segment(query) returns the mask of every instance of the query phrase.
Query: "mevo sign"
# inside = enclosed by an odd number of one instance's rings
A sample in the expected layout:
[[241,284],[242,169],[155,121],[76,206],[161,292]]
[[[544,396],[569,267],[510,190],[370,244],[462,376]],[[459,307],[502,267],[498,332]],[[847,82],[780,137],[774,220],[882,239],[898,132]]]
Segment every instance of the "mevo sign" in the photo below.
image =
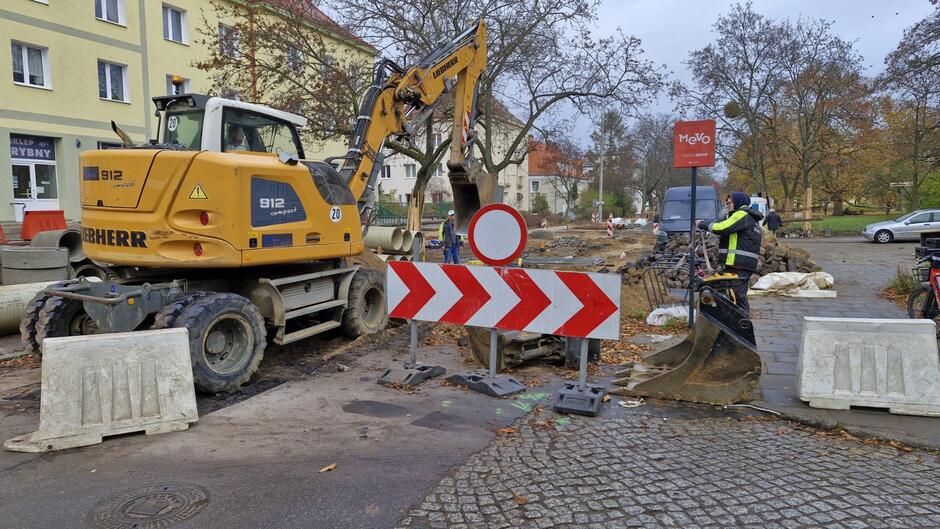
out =
[[675,123],[674,134],[674,168],[715,166],[715,136],[716,126],[714,120],[699,120],[697,121],[679,121]]

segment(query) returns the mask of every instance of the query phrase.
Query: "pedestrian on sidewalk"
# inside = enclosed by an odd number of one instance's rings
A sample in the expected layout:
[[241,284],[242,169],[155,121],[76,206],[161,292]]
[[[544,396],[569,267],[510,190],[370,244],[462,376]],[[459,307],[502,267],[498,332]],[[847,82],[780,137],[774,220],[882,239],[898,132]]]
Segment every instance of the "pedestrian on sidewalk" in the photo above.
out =
[[459,237],[456,232],[455,225],[455,211],[449,209],[447,219],[441,223],[440,234],[443,247],[443,262],[448,263],[459,264]]
[[719,261],[725,273],[734,273],[739,279],[732,288],[736,304],[749,313],[749,306],[747,292],[751,275],[757,271],[762,235],[760,224],[763,216],[759,211],[750,207],[750,197],[744,192],[733,192],[725,202],[730,214],[726,220],[713,222],[709,224],[701,220],[697,221],[699,228],[719,235]]
[[782,220],[779,214],[773,209],[770,209],[765,220],[765,226],[770,230],[772,234],[776,237],[776,231],[780,228],[782,224]]

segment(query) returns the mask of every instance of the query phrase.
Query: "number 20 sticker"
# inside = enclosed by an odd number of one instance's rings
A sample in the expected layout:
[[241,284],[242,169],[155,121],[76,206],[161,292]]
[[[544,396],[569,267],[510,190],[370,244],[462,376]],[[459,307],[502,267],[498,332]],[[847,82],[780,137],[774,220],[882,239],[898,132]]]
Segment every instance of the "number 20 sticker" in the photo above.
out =
[[331,222],[336,223],[340,221],[342,216],[342,212],[339,207],[333,206],[330,211],[329,215]]

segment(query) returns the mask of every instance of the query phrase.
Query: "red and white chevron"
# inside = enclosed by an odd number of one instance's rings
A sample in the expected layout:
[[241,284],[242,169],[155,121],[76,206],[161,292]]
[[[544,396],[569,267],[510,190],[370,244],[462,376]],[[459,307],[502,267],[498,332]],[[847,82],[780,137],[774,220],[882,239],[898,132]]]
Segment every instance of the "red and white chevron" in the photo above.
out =
[[386,289],[390,317],[566,336],[609,339],[618,339],[619,333],[621,280],[619,275],[560,271],[395,261],[389,263]]

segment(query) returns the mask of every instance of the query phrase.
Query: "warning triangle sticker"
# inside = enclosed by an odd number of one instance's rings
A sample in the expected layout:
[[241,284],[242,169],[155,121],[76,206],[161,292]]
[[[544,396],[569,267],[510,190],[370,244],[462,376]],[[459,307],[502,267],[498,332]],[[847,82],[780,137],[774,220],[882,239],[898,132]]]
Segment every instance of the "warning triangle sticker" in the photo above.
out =
[[208,199],[208,197],[200,185],[197,184],[193,189],[188,198],[191,199],[201,200]]

